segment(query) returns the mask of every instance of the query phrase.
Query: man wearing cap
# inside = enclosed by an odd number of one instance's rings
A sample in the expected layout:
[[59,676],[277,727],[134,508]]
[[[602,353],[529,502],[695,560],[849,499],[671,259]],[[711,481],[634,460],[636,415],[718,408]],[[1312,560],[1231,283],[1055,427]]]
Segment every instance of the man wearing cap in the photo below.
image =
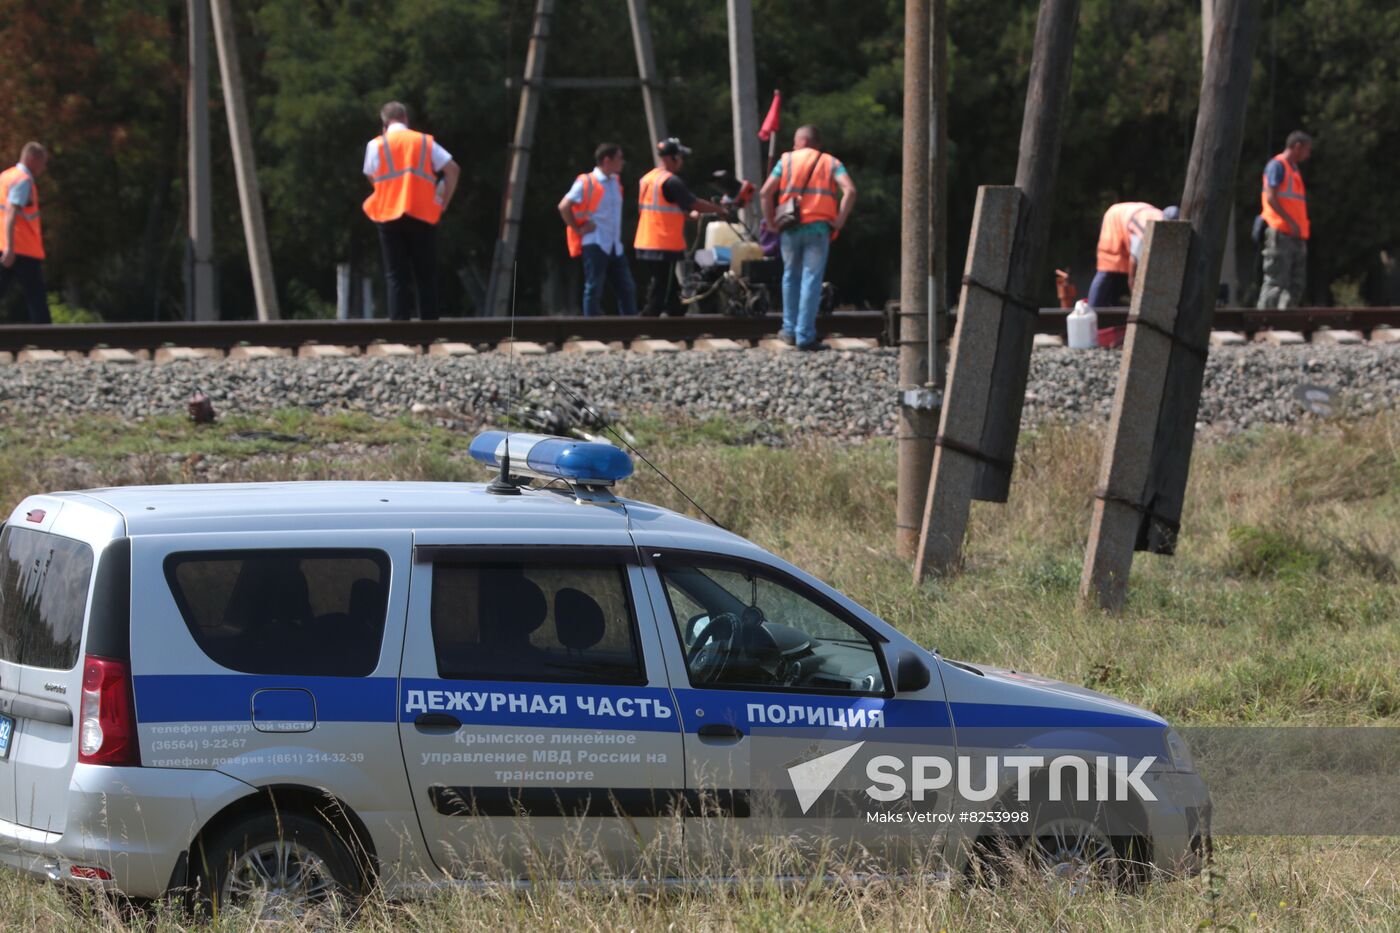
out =
[[1285,150],[1271,159],[1264,170],[1261,194],[1263,233],[1263,282],[1257,307],[1261,309],[1284,309],[1298,306],[1304,297],[1307,250],[1310,229],[1306,191],[1299,166],[1310,158],[1313,139],[1304,131],[1294,131],[1287,137]]
[[657,151],[662,164],[642,177],[639,186],[639,217],[634,246],[643,277],[647,281],[645,305],[642,312],[645,316],[682,315],[685,311],[680,299],[680,287],[675,275],[676,263],[685,256],[685,217],[702,213],[724,215],[725,209],[712,202],[696,198],[677,174],[692,151],[674,136],[657,142]]
[[3,204],[3,224],[0,228],[0,295],[4,295],[13,280],[18,280],[23,291],[30,324],[51,324],[42,267],[45,253],[43,246],[39,197],[35,181],[45,171],[48,153],[38,142],[28,142],[23,147],[19,163],[0,174],[0,200]]
[[1088,294],[1087,303],[1094,308],[1125,306],[1131,295],[1148,223],[1155,220],[1176,220],[1180,211],[1174,206],[1162,210],[1146,202],[1123,202],[1112,205],[1104,214],[1097,250],[1097,270]]
[[566,240],[570,257],[582,258],[584,271],[583,316],[601,315],[601,301],[605,282],[610,282],[617,301],[617,314],[625,316],[636,315],[635,288],[621,239],[623,196],[620,175],[624,162],[622,146],[604,141],[595,148],[595,168],[590,172],[578,175],[572,186],[557,206],[566,226]]
[[461,171],[450,154],[430,135],[409,129],[407,107],[393,100],[381,108],[382,134],[367,144],[362,170],[375,189],[362,205],[366,215],[376,223],[382,250],[388,289],[389,316],[394,320],[407,320],[412,318],[409,296],[410,282],[416,289],[418,316],[425,321],[438,319],[436,280],[436,227],[455,190]]

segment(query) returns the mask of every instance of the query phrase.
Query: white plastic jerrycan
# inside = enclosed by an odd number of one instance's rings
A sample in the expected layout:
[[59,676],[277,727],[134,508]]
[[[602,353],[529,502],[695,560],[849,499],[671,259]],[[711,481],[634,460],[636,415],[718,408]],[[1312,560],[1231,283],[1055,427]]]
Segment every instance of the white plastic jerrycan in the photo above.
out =
[[1098,329],[1097,315],[1084,299],[1078,300],[1067,318],[1067,338],[1068,346],[1073,349],[1089,349],[1098,347],[1097,333]]

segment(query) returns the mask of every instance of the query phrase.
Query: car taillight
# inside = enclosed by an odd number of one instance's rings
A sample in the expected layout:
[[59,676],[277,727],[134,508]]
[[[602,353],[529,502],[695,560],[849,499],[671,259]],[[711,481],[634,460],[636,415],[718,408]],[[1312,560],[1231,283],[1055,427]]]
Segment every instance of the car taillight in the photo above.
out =
[[79,763],[102,765],[140,765],[129,665],[127,662],[88,655],[84,661],[79,730]]

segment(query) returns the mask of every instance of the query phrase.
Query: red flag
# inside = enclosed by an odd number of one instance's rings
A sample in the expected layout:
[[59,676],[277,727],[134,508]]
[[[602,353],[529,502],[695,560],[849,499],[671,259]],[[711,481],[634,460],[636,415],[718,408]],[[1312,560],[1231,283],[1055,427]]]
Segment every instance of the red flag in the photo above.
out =
[[758,133],[759,139],[766,142],[775,133],[780,132],[780,116],[781,96],[779,91],[775,90],[769,110]]

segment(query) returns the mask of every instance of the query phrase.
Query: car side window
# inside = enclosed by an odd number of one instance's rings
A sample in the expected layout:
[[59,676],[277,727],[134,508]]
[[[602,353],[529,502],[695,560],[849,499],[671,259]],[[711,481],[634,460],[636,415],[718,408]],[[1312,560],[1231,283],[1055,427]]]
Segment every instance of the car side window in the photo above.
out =
[[165,559],[165,576],[183,618],[197,644],[215,663],[244,673],[360,677],[369,675],[377,667],[386,619],[390,572],[389,556],[382,551],[354,549],[266,549],[174,553]]
[[669,557],[658,565],[686,662],[690,683],[698,687],[751,688],[884,695],[887,686],[878,650],[869,636],[780,575],[746,564]]
[[434,562],[431,603],[432,631],[439,676],[446,679],[542,681],[546,682],[636,685],[646,683],[624,564],[613,563],[519,560],[521,561]]

